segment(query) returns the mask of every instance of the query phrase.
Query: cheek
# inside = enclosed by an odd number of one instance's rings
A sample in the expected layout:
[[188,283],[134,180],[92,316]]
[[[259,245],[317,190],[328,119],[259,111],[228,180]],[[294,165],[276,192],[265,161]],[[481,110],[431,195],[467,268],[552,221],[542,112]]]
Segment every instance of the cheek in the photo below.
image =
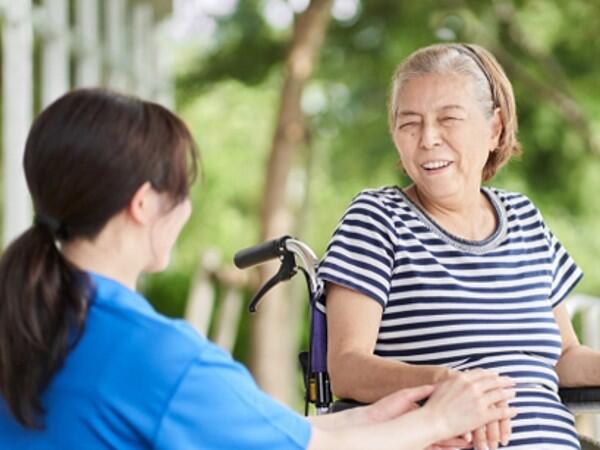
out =
[[404,161],[408,161],[414,152],[415,145],[416,139],[413,133],[396,133],[393,138],[396,149],[400,157]]
[[174,219],[172,223],[171,229],[174,235],[174,239],[176,239],[182,229],[189,219],[191,214],[191,204],[187,200],[185,204],[181,205],[181,209],[178,213]]
[[186,202],[185,204],[180,205],[167,216],[166,216],[164,221],[161,225],[161,233],[166,239],[170,243],[176,240],[183,227],[189,218],[191,213],[191,206]]

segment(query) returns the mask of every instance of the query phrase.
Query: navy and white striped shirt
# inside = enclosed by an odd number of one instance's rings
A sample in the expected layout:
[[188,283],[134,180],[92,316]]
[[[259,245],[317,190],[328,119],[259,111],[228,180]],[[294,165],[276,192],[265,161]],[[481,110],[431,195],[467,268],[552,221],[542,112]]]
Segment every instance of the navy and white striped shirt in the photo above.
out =
[[445,231],[396,187],[366,190],[357,195],[343,217],[335,232],[319,269],[319,275],[323,280],[355,290],[379,303],[383,310],[375,351],[376,355],[414,364],[438,364],[457,369],[486,368],[514,378],[520,386],[515,404],[520,413],[513,421],[513,432],[510,449],[550,449],[579,448],[573,427],[572,415],[560,404],[557,394],[558,382],[555,367],[561,352],[560,333],[551,310],[563,301],[582,276],[582,272],[546,226],[539,211],[525,196],[492,188],[481,189],[494,207],[497,218],[497,228],[490,238],[475,242],[462,239]]

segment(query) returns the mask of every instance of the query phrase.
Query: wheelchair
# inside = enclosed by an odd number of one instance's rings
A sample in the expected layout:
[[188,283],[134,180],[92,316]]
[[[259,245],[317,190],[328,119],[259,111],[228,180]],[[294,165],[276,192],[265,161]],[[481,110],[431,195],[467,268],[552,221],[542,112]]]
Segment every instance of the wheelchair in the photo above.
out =
[[[309,406],[313,405],[317,415],[335,412],[362,405],[350,399],[334,400],[331,389],[329,376],[327,370],[327,327],[324,303],[324,287],[317,276],[318,258],[309,246],[303,242],[288,236],[284,236],[238,251],[234,257],[234,264],[240,269],[245,269],[273,259],[280,259],[280,269],[256,292],[248,307],[250,313],[256,313],[258,305],[265,293],[281,282],[288,281],[300,272],[304,275],[308,291],[309,307],[309,349],[300,353],[299,358],[302,369],[304,382],[305,415],[309,415]],[[563,403],[573,414],[590,413],[600,413],[600,386],[596,387],[570,388],[559,388],[559,395]],[[579,434],[582,450],[600,450],[600,442]]]

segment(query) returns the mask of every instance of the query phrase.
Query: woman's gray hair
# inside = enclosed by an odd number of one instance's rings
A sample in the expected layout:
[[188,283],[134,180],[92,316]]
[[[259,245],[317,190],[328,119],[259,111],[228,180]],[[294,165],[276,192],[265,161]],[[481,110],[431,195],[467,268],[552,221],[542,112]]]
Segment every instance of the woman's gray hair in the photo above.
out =
[[516,113],[515,102],[512,86],[502,68],[493,56],[488,51],[481,47],[473,44],[438,44],[419,49],[407,57],[398,67],[393,76],[388,108],[390,133],[394,132],[398,109],[398,95],[406,83],[412,79],[429,74],[455,74],[469,77],[473,82],[474,92],[486,117],[491,118],[495,110],[499,109],[502,126],[502,130],[497,148],[490,155],[483,171],[482,177],[484,181],[491,179],[500,167],[506,163],[512,156],[520,154],[521,148],[516,136],[518,126]]

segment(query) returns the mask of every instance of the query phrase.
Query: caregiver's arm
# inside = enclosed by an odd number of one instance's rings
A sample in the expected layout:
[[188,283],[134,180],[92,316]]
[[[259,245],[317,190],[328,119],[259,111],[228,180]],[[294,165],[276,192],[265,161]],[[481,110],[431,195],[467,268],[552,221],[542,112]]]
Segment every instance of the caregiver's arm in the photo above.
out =
[[554,317],[559,327],[562,341],[562,352],[556,367],[560,385],[564,387],[591,386],[600,386],[600,352],[589,348],[580,344],[571,322],[568,312],[563,302],[554,309]]

